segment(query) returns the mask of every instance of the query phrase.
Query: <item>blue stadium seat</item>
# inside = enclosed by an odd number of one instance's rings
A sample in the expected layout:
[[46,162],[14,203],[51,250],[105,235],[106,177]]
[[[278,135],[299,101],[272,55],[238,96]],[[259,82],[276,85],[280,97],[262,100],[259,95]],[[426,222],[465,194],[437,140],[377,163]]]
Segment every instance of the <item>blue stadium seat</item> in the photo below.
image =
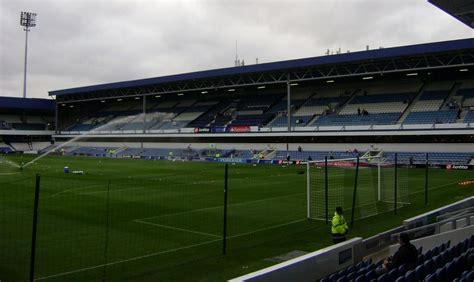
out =
[[388,274],[390,281],[392,281],[396,279],[396,278],[400,275],[398,274],[403,272],[398,272],[400,271],[396,268],[393,269],[388,272]]
[[438,281],[436,279],[436,274],[431,274],[426,277],[425,278],[424,282],[434,282]]
[[398,273],[406,273],[409,269],[407,265],[405,264],[404,264],[398,267]]
[[366,275],[365,274],[367,280],[370,281],[377,278],[377,274],[376,274],[375,270],[371,270],[367,272]]
[[370,264],[365,268],[366,272],[370,271],[375,269],[375,265],[371,263],[372,264]]
[[320,279],[319,278],[319,282],[330,282],[330,281],[328,277],[324,277]]
[[337,273],[339,277],[346,276],[347,272],[347,269],[342,269],[344,270],[341,270],[338,272]]
[[471,270],[466,276],[466,280],[469,281],[474,281],[474,270]]
[[365,267],[363,267],[359,269],[358,270],[356,273],[356,277],[361,275],[365,275],[366,271]]
[[446,265],[446,274],[448,279],[450,280],[454,278],[455,270],[455,266],[453,262],[448,262]]
[[344,282],[348,282],[349,281],[346,276],[341,276],[343,277],[340,277],[336,280],[328,280],[331,281]]
[[355,272],[351,272],[346,276],[348,280],[352,280],[356,278],[356,272],[354,271]]
[[439,255],[437,255],[433,257],[433,260],[435,268],[437,268],[441,267],[442,263],[441,256]]
[[425,274],[429,274],[434,272],[435,267],[434,263],[432,259],[430,259],[424,262],[424,266]]
[[392,280],[389,279],[389,275],[386,273],[384,274],[383,274],[377,278],[377,282],[388,282]]
[[419,255],[417,261],[417,265],[420,265],[424,263],[424,256],[423,255]]
[[438,281],[445,281],[449,280],[447,278],[447,274],[446,267],[441,267],[443,268],[438,268],[436,271],[436,276]]
[[354,281],[355,282],[365,282],[367,281],[365,275],[361,274],[363,275],[359,275]]
[[399,277],[394,281],[397,282],[406,282],[406,281],[405,277],[401,276]]
[[356,264],[356,269],[360,269],[364,267],[365,267],[365,262],[360,262]]
[[429,250],[424,254],[424,259],[425,261],[431,259],[433,255],[432,256],[432,252],[433,251]]
[[474,253],[470,253],[472,254],[469,254],[468,259],[469,266],[472,268],[474,268]]
[[410,270],[406,273],[405,274],[405,281],[408,282],[416,282],[417,280],[416,281],[416,276],[415,271],[411,270]]
[[424,279],[425,275],[424,267],[421,263],[421,265],[418,265],[415,269],[415,274],[417,279],[421,281],[422,280]]

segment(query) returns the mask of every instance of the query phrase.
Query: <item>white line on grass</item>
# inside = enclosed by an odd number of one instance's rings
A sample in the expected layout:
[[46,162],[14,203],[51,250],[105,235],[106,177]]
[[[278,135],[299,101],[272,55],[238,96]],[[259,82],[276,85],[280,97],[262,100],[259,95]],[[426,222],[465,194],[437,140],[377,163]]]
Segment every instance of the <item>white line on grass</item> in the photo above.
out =
[[219,236],[214,234],[196,231],[193,230],[180,228],[171,226],[154,223],[146,221],[137,220],[133,220],[134,222],[151,225],[164,228],[175,230],[202,235],[214,237],[218,238],[222,238],[222,236]]
[[[212,180],[210,181],[206,181],[187,183],[179,184],[175,184],[169,185],[170,187],[185,186],[193,185],[206,184],[218,183],[219,184],[217,180]],[[146,189],[150,189],[150,186],[136,186],[138,187],[129,188],[115,189],[111,189],[110,192],[114,192],[121,191],[119,192],[126,191],[132,191]],[[83,195],[92,194],[107,193],[107,190],[102,190],[100,191],[95,191],[89,192],[79,193],[77,194]],[[130,184],[133,185],[133,183]],[[165,183],[167,182],[162,182]]]
[[[59,192],[55,193],[48,197],[48,198],[52,198],[61,194],[66,193],[71,191],[84,190],[91,189],[97,187],[102,187],[107,186],[107,183],[103,183],[105,184],[98,184],[90,185],[82,187],[66,189]],[[80,193],[74,193],[77,194],[82,194]]]
[[153,253],[141,256],[131,258],[123,260],[113,262],[80,269],[75,270],[56,274],[42,277],[35,279],[35,281],[37,281],[49,279],[68,275],[89,270],[100,268],[105,266],[109,266],[117,264],[124,263],[141,259],[156,256],[162,254],[174,252],[195,247],[208,244],[215,242],[221,241],[223,239],[216,239],[214,240],[208,241],[191,245],[186,246]]
[[[49,279],[68,275],[89,270],[100,268],[105,266],[109,266],[128,262],[151,257],[163,254],[170,253],[182,250],[200,246],[217,242],[222,241],[222,237],[221,239],[217,239],[200,243],[195,244],[182,247],[149,254],[142,256],[135,257],[123,260],[113,262],[94,266],[75,270],[56,274],[42,277],[35,279],[37,281]],[[259,232],[269,230],[280,227],[300,222],[307,219],[301,219],[299,220],[293,221],[256,230],[228,237],[226,238],[231,239],[248,235]]]
[[259,229],[248,232],[235,235],[227,237],[227,239],[230,239],[244,236],[259,232],[269,230],[280,227],[296,223],[301,222],[306,220],[308,219],[304,218],[302,219],[301,219],[285,223],[271,226],[269,227]]
[[0,173],[0,176],[7,175],[11,175],[20,174],[20,172],[11,172],[9,173]]
[[[179,215],[197,212],[208,210],[210,210],[225,207],[222,205],[220,206],[216,206],[198,209],[191,210],[182,212],[179,212],[161,215],[143,218],[135,219],[138,220],[145,220],[149,219],[166,217],[171,216]],[[301,192],[303,193],[298,193],[275,197],[256,200],[238,203],[232,204],[228,204],[228,207],[233,206],[237,206],[242,205],[259,202],[276,199],[289,197],[299,195],[306,194],[306,192]]]

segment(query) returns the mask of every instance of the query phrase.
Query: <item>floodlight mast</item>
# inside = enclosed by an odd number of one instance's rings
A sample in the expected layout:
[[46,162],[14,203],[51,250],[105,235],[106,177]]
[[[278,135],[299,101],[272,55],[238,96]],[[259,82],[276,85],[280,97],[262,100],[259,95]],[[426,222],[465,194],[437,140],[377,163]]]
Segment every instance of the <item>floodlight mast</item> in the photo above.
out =
[[25,47],[24,68],[24,72],[23,93],[23,98],[26,98],[27,72],[27,59],[28,37],[28,31],[29,33],[31,27],[35,27],[36,25],[36,13],[26,12],[21,12],[20,25],[24,27],[25,35]]

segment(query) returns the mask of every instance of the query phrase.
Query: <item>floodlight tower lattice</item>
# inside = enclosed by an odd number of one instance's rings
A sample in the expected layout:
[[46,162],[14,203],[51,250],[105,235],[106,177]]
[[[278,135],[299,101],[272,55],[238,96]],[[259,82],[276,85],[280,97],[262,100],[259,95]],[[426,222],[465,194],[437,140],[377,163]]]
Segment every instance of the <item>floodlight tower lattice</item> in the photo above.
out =
[[23,98],[26,98],[26,94],[27,74],[27,60],[28,38],[28,31],[29,33],[31,27],[35,27],[36,25],[36,13],[26,12],[21,12],[20,23],[20,25],[24,27],[25,35],[25,48],[24,67],[24,71],[23,92]]

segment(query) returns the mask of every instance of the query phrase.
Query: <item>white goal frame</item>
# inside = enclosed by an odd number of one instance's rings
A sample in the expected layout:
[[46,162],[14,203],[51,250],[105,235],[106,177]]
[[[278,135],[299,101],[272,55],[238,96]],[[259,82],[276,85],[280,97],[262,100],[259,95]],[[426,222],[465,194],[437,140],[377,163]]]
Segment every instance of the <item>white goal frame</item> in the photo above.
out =
[[381,165],[384,160],[381,156],[375,156],[373,157],[361,157],[357,158],[357,157],[337,159],[333,159],[315,160],[304,162],[301,164],[306,165],[307,184],[306,182],[307,190],[306,188],[307,200],[306,198],[307,217],[308,219],[312,218],[311,215],[311,165],[318,164],[326,165],[325,164],[327,160],[327,163],[342,162],[358,162],[356,160],[369,162],[373,160],[377,160],[377,200],[381,202]]

